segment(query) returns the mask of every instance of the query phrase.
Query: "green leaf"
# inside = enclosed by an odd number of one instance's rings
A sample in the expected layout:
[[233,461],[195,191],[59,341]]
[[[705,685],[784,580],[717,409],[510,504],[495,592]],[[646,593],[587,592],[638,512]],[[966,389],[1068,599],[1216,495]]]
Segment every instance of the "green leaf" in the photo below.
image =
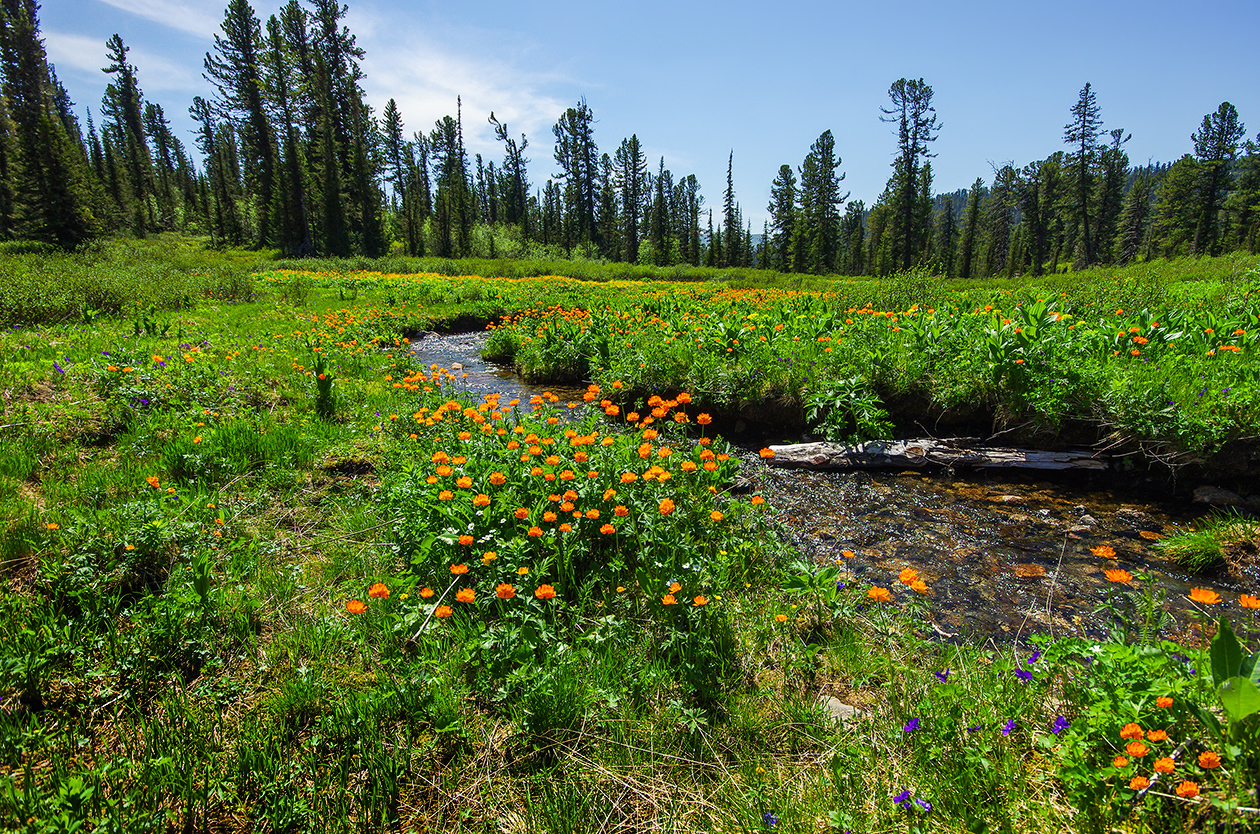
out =
[[1238,722],[1257,712],[1260,712],[1260,689],[1248,678],[1237,676],[1227,680],[1218,687],[1218,695],[1232,723]]
[[1239,675],[1243,657],[1241,648],[1226,618],[1222,616],[1219,622],[1218,630],[1211,644],[1210,651],[1211,669],[1214,683],[1219,686],[1225,681]]
[[1250,679],[1255,683],[1260,675],[1260,670],[1257,670],[1257,661],[1260,660],[1260,652],[1255,652],[1244,659],[1240,667],[1239,674]]
[[1219,720],[1209,711],[1200,704],[1194,702],[1190,702],[1189,707],[1193,714],[1205,728],[1219,734],[1222,729]]

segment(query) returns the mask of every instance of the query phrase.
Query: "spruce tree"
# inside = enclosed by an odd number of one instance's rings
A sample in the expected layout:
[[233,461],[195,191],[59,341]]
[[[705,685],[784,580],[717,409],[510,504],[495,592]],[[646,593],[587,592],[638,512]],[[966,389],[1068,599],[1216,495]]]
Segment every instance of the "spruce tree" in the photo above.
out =
[[1087,83],[1081,90],[1076,103],[1071,107],[1072,119],[1064,128],[1064,140],[1071,148],[1067,163],[1072,193],[1071,209],[1074,221],[1079,231],[1079,244],[1073,268],[1080,269],[1093,265],[1096,261],[1095,240],[1091,225],[1092,219],[1091,199],[1093,195],[1099,149],[1097,140],[1103,130],[1100,112],[1091,84]]
[[959,262],[957,274],[960,278],[974,278],[977,242],[979,234],[981,206],[984,194],[983,180],[978,177],[970,189],[964,215],[964,221],[958,258]]
[[1191,136],[1195,155],[1201,166],[1201,176],[1193,249],[1194,254],[1219,254],[1219,213],[1227,198],[1230,181],[1229,167],[1236,155],[1239,142],[1245,134],[1245,127],[1238,119],[1237,111],[1230,102],[1223,102],[1214,113],[1205,115],[1200,129]]
[[890,107],[881,107],[881,121],[897,124],[898,152],[893,164],[894,174],[887,187],[893,207],[891,250],[893,260],[899,269],[908,269],[919,255],[928,237],[927,219],[920,209],[921,173],[920,164],[933,156],[929,148],[940,130],[932,102],[933,90],[922,78],[915,80],[901,78],[889,87]]

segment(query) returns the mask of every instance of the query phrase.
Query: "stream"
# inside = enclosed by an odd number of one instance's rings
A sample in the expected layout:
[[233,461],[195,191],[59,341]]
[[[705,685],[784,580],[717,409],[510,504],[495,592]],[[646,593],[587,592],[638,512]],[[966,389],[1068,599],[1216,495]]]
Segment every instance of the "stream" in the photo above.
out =
[[[1167,485],[1112,473],[1051,475],[1043,473],[882,471],[816,472],[765,466],[756,451],[765,445],[802,439],[748,435],[729,437],[742,461],[741,473],[765,498],[798,551],[816,566],[832,564],[846,549],[856,556],[845,561],[852,583],[893,588],[902,568],[914,568],[929,586],[930,629],[937,638],[1007,643],[1037,634],[1102,637],[1107,627],[1107,614],[1096,611],[1115,588],[1103,575],[1104,567],[1151,575],[1166,595],[1171,621],[1163,628],[1164,637],[1187,639],[1193,610],[1186,596],[1192,586],[1215,589],[1225,601],[1212,613],[1229,615],[1236,624],[1253,621],[1256,614],[1237,605],[1238,594],[1260,592],[1260,577],[1241,583],[1222,568],[1196,575],[1185,572],[1152,545],[1160,538],[1193,526],[1208,514],[1205,505],[1191,503],[1189,486],[1172,495]],[[585,387],[528,385],[511,370],[481,360],[480,351],[488,335],[480,333],[428,335],[411,344],[418,362],[449,368],[471,394],[494,392],[523,399],[548,391],[580,408]],[[1090,551],[1103,546],[1113,549],[1116,558],[1101,558]]]

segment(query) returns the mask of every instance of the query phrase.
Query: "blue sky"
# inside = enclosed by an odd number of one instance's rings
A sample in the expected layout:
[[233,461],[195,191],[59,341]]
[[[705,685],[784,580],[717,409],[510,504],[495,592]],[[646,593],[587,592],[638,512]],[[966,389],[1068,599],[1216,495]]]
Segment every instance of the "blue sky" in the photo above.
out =
[[[584,95],[596,118],[595,139],[610,155],[624,137],[637,133],[654,170],[661,156],[676,177],[696,173],[709,207],[720,209],[728,153],[734,151],[734,185],[745,216],[760,233],[772,180],[783,163],[797,167],[822,131],[832,130],[851,197],[873,203],[889,177],[896,136],[878,117],[890,84],[900,77],[922,78],[933,87],[940,129],[933,162],[936,192],[963,188],[1007,161],[1022,165],[1061,149],[1063,128],[1083,84],[1092,82],[1105,126],[1130,131],[1129,154],[1134,164],[1173,160],[1192,150],[1190,135],[1223,100],[1233,102],[1253,139],[1260,128],[1260,79],[1254,36],[1260,29],[1260,1],[1206,0],[1194,5],[1166,0],[1063,0],[1054,4],[983,0],[872,2],[782,0],[778,4],[734,2],[533,2],[349,0],[348,24],[366,51],[364,87],[378,114],[389,97],[396,98],[409,131],[428,130],[462,98],[469,150],[496,161],[502,155],[485,120],[490,111],[529,138],[530,175],[537,188],[555,168],[551,127],[564,109]],[[78,108],[97,110],[106,81],[104,41],[115,31],[128,43],[146,99],[159,103],[188,146],[192,145],[187,108],[194,95],[211,96],[200,66],[222,19],[226,0],[44,0],[40,21],[48,52]],[[254,0],[260,19],[277,11],[281,0]]]

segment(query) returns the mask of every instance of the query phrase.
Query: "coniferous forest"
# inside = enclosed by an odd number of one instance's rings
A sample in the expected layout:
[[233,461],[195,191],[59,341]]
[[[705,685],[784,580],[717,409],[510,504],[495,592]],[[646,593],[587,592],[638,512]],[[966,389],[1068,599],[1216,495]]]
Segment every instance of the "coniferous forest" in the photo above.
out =
[[[1230,102],[1220,102],[1192,130],[1184,157],[1169,162],[1134,167],[1125,150],[1130,134],[1106,123],[1088,82],[1066,116],[1061,149],[1043,159],[981,171],[968,191],[933,193],[933,143],[940,131],[931,86],[923,79],[897,79],[878,109],[896,143],[891,175],[873,206],[847,197],[841,154],[830,130],[817,137],[797,166],[786,162],[773,177],[768,224],[756,231],[745,220],[732,184],[733,150],[720,203],[707,206],[698,181],[647,158],[637,134],[599,147],[594,111],[584,98],[565,110],[546,137],[527,137],[490,114],[456,112],[408,138],[393,98],[379,115],[364,101],[363,50],[345,24],[346,7],[335,0],[293,0],[264,22],[246,0],[231,0],[203,68],[213,92],[186,105],[198,128],[192,149],[172,133],[162,105],[146,99],[127,45],[116,35],[108,40],[103,99],[84,125],[43,51],[35,0],[3,0],[3,99],[0,108],[0,238],[41,240],[69,250],[96,237],[178,231],[209,236],[215,245],[271,248],[292,256],[379,256],[390,253],[447,257],[580,257],[659,266],[756,267],[784,272],[881,276],[920,265],[946,277],[972,278],[1026,275],[1186,255],[1260,249],[1260,149]],[[503,150],[499,160],[469,154],[464,143],[464,118],[488,119]],[[529,151],[549,146],[560,174],[531,180]]]

